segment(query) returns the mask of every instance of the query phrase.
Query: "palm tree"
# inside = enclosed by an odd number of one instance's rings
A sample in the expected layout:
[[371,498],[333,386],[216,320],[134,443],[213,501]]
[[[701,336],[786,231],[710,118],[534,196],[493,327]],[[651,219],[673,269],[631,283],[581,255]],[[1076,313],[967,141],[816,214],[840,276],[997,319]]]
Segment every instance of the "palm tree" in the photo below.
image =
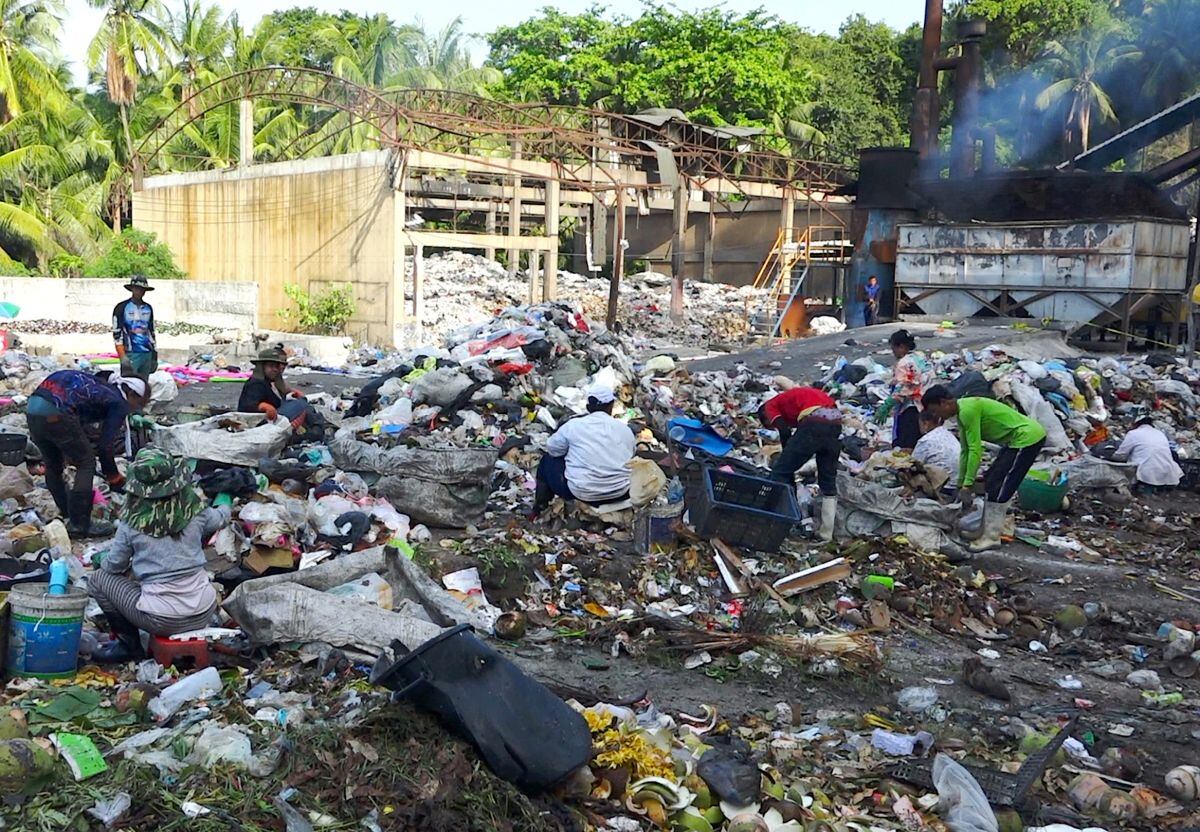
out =
[[318,37],[333,55],[332,68],[334,74],[360,85],[380,89],[390,86],[394,78],[411,66],[413,56],[424,40],[424,33],[412,25],[397,27],[385,14],[376,14],[348,32],[346,26],[330,24],[319,31]]
[[1141,19],[1141,39],[1147,64],[1147,71],[1142,90],[1142,94],[1156,102],[1156,110],[1170,106],[1179,101],[1193,81],[1200,66],[1200,48],[1196,43],[1195,33],[1200,25],[1200,7],[1192,0],[1149,0]]
[[104,75],[109,100],[118,107],[125,144],[125,160],[133,159],[133,143],[129,125],[129,109],[133,106],[142,76],[168,60],[167,47],[169,39],[163,26],[164,10],[159,0],[87,0],[91,6],[107,10],[101,27],[89,46],[87,56],[88,64],[93,71]]
[[1118,122],[1111,98],[1101,84],[1125,64],[1138,58],[1141,52],[1128,40],[1126,30],[1117,24],[1108,23],[1083,29],[1072,40],[1048,42],[1037,65],[1043,74],[1054,80],[1042,89],[1035,102],[1036,107],[1043,111],[1059,108],[1065,108],[1063,141],[1069,155],[1073,156],[1088,149],[1094,117],[1102,124]]
[[67,104],[67,97],[52,64],[48,59],[58,38],[60,27],[55,13],[62,11],[61,3],[56,0],[33,2],[26,0],[0,0],[0,123],[4,123],[32,108],[40,107],[60,109]]
[[[446,89],[480,95],[485,94],[489,86],[498,83],[503,75],[494,67],[478,66],[474,63],[466,47],[461,18],[455,18],[434,36],[424,35],[416,41],[415,48],[410,55],[409,65],[392,80],[392,86],[399,87]],[[418,30],[423,31],[418,23]]]
[[[188,101],[197,90],[220,78],[228,67],[228,48],[232,41],[233,32],[227,19],[222,16],[221,9],[215,5],[204,6],[200,0],[183,0],[181,12],[170,14],[167,29],[174,61],[163,85],[168,91],[178,89],[178,101]],[[194,118],[198,113],[197,102],[189,101],[189,112]]]
[[73,103],[60,114],[29,110],[0,127],[0,250],[9,259],[29,251],[43,270],[51,257],[62,252],[88,257],[97,253],[108,232],[102,217],[110,192],[121,174],[103,127],[87,108]]

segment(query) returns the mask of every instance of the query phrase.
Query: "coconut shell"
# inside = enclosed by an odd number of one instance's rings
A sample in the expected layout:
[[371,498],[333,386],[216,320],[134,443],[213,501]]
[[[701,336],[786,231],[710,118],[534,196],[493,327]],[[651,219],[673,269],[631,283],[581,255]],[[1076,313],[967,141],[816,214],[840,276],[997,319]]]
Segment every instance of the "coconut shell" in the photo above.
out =
[[1099,802],[1099,808],[1109,816],[1121,820],[1128,820],[1138,817],[1140,809],[1136,801],[1128,794],[1122,791],[1110,788],[1105,791]]
[[53,757],[43,748],[32,740],[19,738],[0,741],[0,794],[8,795],[20,792],[29,793],[53,779],[55,774],[55,762]]

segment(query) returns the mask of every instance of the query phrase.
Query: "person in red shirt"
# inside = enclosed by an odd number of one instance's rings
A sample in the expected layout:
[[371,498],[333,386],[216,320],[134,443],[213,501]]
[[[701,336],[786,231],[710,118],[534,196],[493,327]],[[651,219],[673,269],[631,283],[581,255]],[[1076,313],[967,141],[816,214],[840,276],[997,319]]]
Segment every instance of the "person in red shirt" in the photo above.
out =
[[779,432],[783,450],[772,467],[771,478],[792,484],[797,471],[812,458],[816,457],[818,486],[822,495],[819,539],[828,542],[832,539],[837,503],[836,479],[841,447],[842,416],[834,400],[819,388],[799,386],[788,390],[766,401],[759,409],[758,416],[763,425]]

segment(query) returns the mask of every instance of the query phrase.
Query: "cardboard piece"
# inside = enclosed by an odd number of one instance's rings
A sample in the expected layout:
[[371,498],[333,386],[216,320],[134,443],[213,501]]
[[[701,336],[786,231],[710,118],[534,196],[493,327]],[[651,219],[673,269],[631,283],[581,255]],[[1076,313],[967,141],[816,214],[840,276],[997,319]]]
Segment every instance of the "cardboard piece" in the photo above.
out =
[[774,583],[774,588],[785,596],[789,596],[801,593],[832,582],[849,578],[851,573],[849,565],[844,558],[837,558],[826,563],[811,567],[781,578]]

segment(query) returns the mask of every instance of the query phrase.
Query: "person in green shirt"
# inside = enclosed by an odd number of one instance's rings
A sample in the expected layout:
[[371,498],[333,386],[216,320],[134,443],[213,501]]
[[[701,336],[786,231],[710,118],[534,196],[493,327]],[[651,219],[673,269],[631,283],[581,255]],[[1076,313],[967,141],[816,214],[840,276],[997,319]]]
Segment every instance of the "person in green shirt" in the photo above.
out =
[[[959,488],[982,491],[986,496],[981,535],[969,548],[973,551],[982,551],[998,547],[1008,505],[1045,444],[1046,432],[1042,425],[1009,406],[991,399],[979,397],[965,397],[956,399],[945,385],[936,385],[925,392],[922,401],[924,408],[943,420],[957,418],[962,449],[959,466]],[[976,480],[981,461],[984,441],[1001,446],[1001,451],[980,482]]]

